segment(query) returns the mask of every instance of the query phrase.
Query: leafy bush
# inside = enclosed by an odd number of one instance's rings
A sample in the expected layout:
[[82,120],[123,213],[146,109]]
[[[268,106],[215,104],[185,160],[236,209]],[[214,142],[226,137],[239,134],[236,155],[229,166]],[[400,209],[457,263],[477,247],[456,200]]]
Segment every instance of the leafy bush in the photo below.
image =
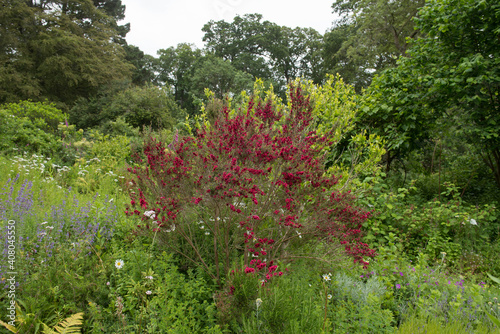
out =
[[162,128],[171,128],[176,122],[176,120],[185,119],[184,111],[175,103],[169,91],[152,85],[143,87],[133,87],[123,91],[114,96],[111,103],[102,111],[105,115],[105,119],[115,121],[118,117],[123,116],[128,124],[134,127],[142,128],[144,126],[150,126],[155,129]]
[[185,275],[179,272],[174,263],[172,255],[157,250],[154,244],[150,244],[143,238],[138,238],[131,242],[126,240],[115,239],[113,243],[113,251],[107,254],[104,261],[109,269],[108,276],[109,299],[106,303],[93,299],[91,303],[94,310],[94,319],[86,325],[96,328],[93,332],[98,333],[102,325],[106,326],[106,330],[116,333],[127,333],[141,331],[148,333],[166,333],[170,332],[181,333],[221,333],[220,329],[216,324],[216,309],[213,300],[213,286],[200,273],[189,270]]
[[6,110],[0,109],[0,152],[9,155],[17,153],[27,152],[48,155],[52,155],[60,149],[59,137],[44,130],[47,125],[43,119],[23,117],[19,117],[11,114]]
[[387,245],[390,233],[398,237],[404,252],[410,259],[415,259],[420,252],[427,254],[433,260],[439,259],[441,252],[446,252],[450,264],[460,265],[460,259],[467,253],[479,253],[485,251],[490,242],[495,241],[497,225],[497,211],[495,205],[471,206],[464,202],[453,184],[443,184],[442,202],[437,199],[421,204],[415,202],[411,194],[417,190],[415,187],[399,188],[397,193],[390,192],[378,184],[365,194],[360,201],[374,208],[376,213],[370,217],[364,226],[369,231],[366,239],[378,247]]
[[67,121],[67,115],[57,108],[54,103],[42,102],[22,101],[18,103],[11,103],[2,105],[1,109],[12,115],[22,118],[26,117],[31,120],[41,120],[35,124],[42,130],[50,132],[54,134],[57,133],[59,123]]
[[127,212],[143,218],[139,230],[158,233],[158,237],[166,246],[190,259],[194,264],[202,266],[219,284],[227,274],[233,261],[242,255],[248,270],[258,271],[267,280],[276,275],[276,259],[288,260],[301,255],[308,245],[323,242],[325,253],[316,254],[318,258],[335,260],[334,253],[340,246],[358,262],[365,263],[363,257],[375,255],[361,240],[361,225],[370,214],[354,206],[352,194],[333,189],[338,180],[335,176],[326,176],[321,152],[329,145],[335,128],[319,136],[314,129],[315,124],[309,99],[302,95],[300,87],[290,89],[290,102],[287,109],[275,110],[272,101],[265,102],[250,100],[245,111],[224,109],[213,125],[207,125],[200,129],[197,136],[180,138],[168,146],[153,139],[144,145],[144,158],[138,158],[136,166],[128,170],[136,176],[131,182],[131,208]]
[[[344,333],[348,332],[363,333],[392,333],[393,312],[383,306],[386,296],[386,287],[375,277],[367,279],[364,283],[360,278],[356,279],[349,276],[344,273],[338,273],[332,280],[331,292],[327,290],[329,325],[335,333]],[[324,278],[330,280],[326,275]]]

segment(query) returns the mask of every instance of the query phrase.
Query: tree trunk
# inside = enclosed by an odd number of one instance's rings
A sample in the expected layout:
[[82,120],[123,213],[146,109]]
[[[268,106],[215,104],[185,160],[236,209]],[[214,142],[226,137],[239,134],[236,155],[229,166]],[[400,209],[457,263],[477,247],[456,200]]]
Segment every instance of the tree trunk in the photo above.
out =
[[490,153],[485,156],[487,157],[483,157],[484,162],[486,163],[491,170],[494,176],[497,185],[500,189],[500,149],[496,148],[489,152]]

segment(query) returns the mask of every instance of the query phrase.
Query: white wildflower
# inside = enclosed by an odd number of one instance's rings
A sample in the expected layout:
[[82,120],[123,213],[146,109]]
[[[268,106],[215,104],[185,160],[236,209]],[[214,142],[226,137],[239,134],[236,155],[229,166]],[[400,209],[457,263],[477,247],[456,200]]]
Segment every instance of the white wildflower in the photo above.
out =
[[155,211],[152,210],[144,212],[144,215],[154,220],[156,217]]
[[115,261],[115,266],[117,269],[121,269],[124,265],[124,264],[123,260],[120,259]]

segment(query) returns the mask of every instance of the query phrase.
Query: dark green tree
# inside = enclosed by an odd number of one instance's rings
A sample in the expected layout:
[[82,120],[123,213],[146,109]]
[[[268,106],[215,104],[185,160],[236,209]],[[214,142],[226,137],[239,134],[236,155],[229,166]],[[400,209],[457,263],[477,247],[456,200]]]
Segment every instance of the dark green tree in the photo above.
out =
[[291,28],[283,26],[274,25],[266,30],[266,37],[268,40],[267,47],[270,59],[269,63],[272,70],[274,79],[278,82],[285,84],[293,80],[297,77],[304,77],[319,83],[324,80],[323,61],[322,56],[323,38],[317,31],[311,28]]
[[43,100],[47,99],[58,102],[62,105],[70,105],[79,97],[87,97],[96,93],[102,85],[107,84],[115,80],[123,80],[128,78],[132,66],[125,61],[123,49],[114,41],[119,34],[113,19],[95,7],[91,0],[46,1],[28,2],[20,0],[0,0],[1,16],[0,35],[5,36],[0,43],[0,102],[16,101],[23,99]]
[[237,70],[251,74],[255,78],[261,78],[273,84],[277,92],[284,92],[287,83],[299,75],[320,83],[324,77],[322,54],[322,36],[312,28],[292,28],[281,26],[268,21],[262,21],[262,14],[248,14],[243,16],[236,16],[232,22],[218,21],[210,21],[202,29],[205,33],[203,40],[206,44],[207,50],[214,55],[230,62]]
[[105,12],[109,16],[114,19],[114,26],[117,31],[119,36],[114,37],[116,42],[122,45],[126,45],[125,36],[130,30],[130,22],[123,25],[118,25],[117,22],[123,20],[125,17],[125,11],[126,7],[123,5],[121,0],[93,0],[95,7]]
[[426,0],[405,0],[397,1],[375,0],[337,0],[331,7],[340,17],[327,40],[331,45],[325,49],[329,52],[324,56],[329,59],[327,71],[331,73],[337,71],[343,67],[347,67],[347,72],[344,76],[348,82],[356,85],[359,91],[360,85],[367,86],[373,73],[378,72],[388,67],[394,67],[398,58],[406,54],[407,44],[407,38],[415,38],[419,31],[414,29],[413,19]]
[[158,51],[159,56],[158,61],[158,82],[172,87],[175,100],[181,108],[186,109],[191,115],[197,111],[191,91],[191,82],[197,60],[203,56],[202,51],[191,44],[181,43],[176,48],[172,47],[166,49],[162,49]]
[[176,124],[176,122],[185,118],[185,113],[175,102],[169,89],[165,88],[161,88],[153,85],[146,85],[142,87],[131,87],[121,92],[114,96],[110,104],[102,110],[106,120],[115,121],[122,116],[129,125],[136,127],[150,126],[154,129],[171,128]]
[[29,51],[27,47],[28,41],[36,37],[38,32],[36,12],[26,1],[14,0],[0,0],[0,103],[9,102],[17,102],[21,99],[26,99],[30,97],[36,97],[40,95],[42,88],[38,80],[34,80],[33,75],[34,60],[29,55]]
[[207,88],[214,92],[216,98],[220,99],[229,94],[237,95],[244,90],[250,91],[253,86],[253,77],[248,73],[235,69],[229,61],[225,61],[220,58],[213,56],[208,56],[202,59],[201,59],[195,70],[191,79],[191,91],[198,98],[203,99],[205,96],[204,90]]
[[[269,78],[273,75],[268,60],[270,56],[269,47],[271,42],[265,32],[276,25],[268,21],[261,22],[262,18],[262,14],[247,14],[243,16],[236,16],[231,23],[223,21],[211,21],[204,25],[201,31],[205,32],[203,40],[208,51],[225,60],[229,61],[239,70],[249,73],[255,78]],[[278,40],[274,39],[275,43]]]
[[123,20],[125,17],[125,9],[126,9],[125,5],[123,5],[121,0],[93,0],[94,6],[99,9],[103,10],[108,16],[112,17],[117,21]]
[[345,48],[341,48],[351,36],[355,34],[356,26],[348,24],[344,24],[335,27],[324,34],[323,39],[322,57],[323,59],[323,70],[328,73],[333,74],[340,74],[343,79],[350,84],[355,87],[356,92],[360,93],[362,89],[368,87],[370,83],[372,74],[364,68],[364,64],[362,59],[353,59],[348,56]]
[[125,59],[135,67],[132,72],[131,80],[133,85],[143,85],[149,83],[156,83],[158,67],[158,60],[152,56],[146,54],[142,51],[136,46],[130,45],[123,45],[126,54]]

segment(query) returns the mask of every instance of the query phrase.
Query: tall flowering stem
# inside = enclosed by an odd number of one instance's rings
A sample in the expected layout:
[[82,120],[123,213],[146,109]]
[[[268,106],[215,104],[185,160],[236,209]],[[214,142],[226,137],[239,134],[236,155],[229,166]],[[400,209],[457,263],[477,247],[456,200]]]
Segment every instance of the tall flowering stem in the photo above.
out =
[[[246,268],[261,272],[266,280],[278,275],[277,260],[288,260],[301,255],[301,245],[312,242],[335,246],[340,244],[358,262],[375,254],[362,240],[361,226],[370,213],[353,206],[354,196],[334,190],[338,180],[335,176],[325,176],[323,151],[332,143],[333,124],[331,131],[318,135],[315,130],[316,121],[312,115],[312,104],[298,86],[290,88],[288,106],[277,110],[272,101],[250,99],[246,106],[237,110],[223,109],[212,125],[201,127],[195,137],[183,137],[172,143],[170,148],[152,138],[144,144],[144,157],[138,158],[136,166],[128,169],[134,175],[130,183],[131,205],[126,209],[129,215],[138,215],[143,221],[136,232],[147,230],[159,231],[166,244],[174,248],[172,240],[183,240],[182,244],[191,247],[195,255],[189,256],[180,246],[175,250],[203,268],[218,281],[227,274],[234,259],[243,255]],[[203,238],[211,238],[212,247],[209,260],[202,249],[207,243]],[[144,215],[144,211],[154,211],[155,218]],[[201,227],[205,230],[204,234],[197,233]]]

